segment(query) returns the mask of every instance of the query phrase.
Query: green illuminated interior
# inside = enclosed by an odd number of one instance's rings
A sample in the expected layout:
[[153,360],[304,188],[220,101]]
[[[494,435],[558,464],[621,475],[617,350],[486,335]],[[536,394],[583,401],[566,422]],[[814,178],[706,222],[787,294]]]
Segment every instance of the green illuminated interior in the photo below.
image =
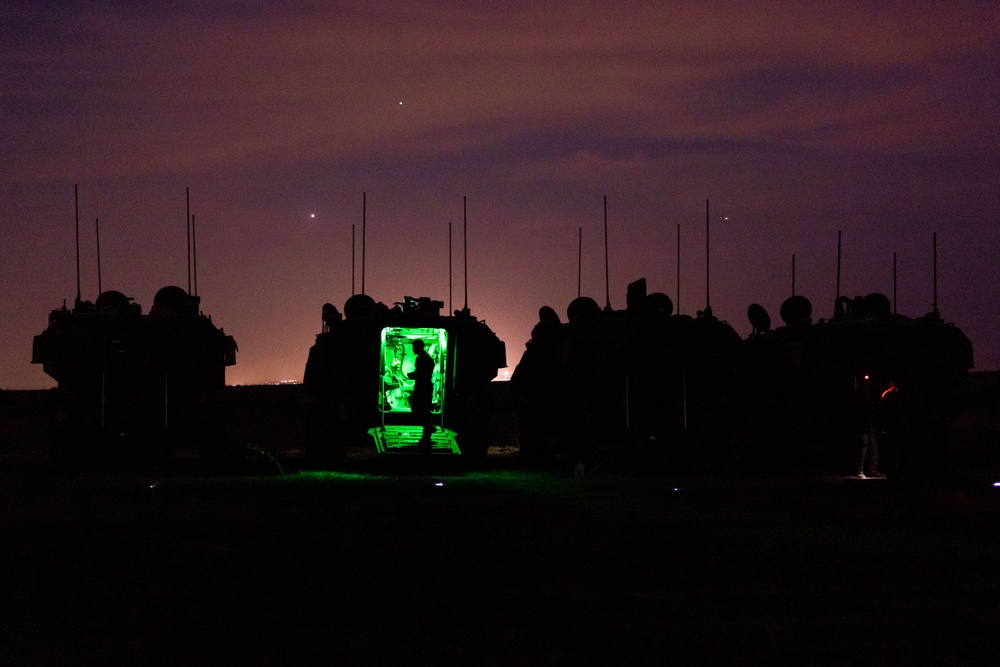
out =
[[432,404],[432,414],[440,415],[443,409],[444,370],[447,366],[447,331],[438,328],[386,327],[381,331],[381,385],[380,408],[383,414],[411,412],[409,397],[413,390],[414,381],[407,376],[415,370],[415,358],[411,344],[416,340],[423,340],[426,352],[436,362],[432,378],[433,391]]

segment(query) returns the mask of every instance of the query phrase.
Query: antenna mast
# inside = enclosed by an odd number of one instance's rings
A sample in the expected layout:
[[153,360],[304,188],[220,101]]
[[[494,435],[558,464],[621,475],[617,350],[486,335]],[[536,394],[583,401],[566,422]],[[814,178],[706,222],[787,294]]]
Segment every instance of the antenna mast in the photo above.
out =
[[893,315],[897,314],[897,253],[893,251]]
[[98,279],[98,294],[102,294],[101,267],[100,240],[99,223],[99,218],[95,218],[96,241],[97,245],[97,257]]
[[354,295],[356,293],[355,288],[355,224],[352,223],[351,228],[352,229],[351,240],[352,273],[351,280],[351,295]]
[[196,236],[195,215],[191,214],[191,231],[192,253],[192,259],[194,282],[194,296],[198,296],[197,265]]
[[581,286],[582,264],[582,227],[578,227],[578,293],[577,298],[580,298],[581,294]]
[[710,304],[710,227],[709,204],[709,199],[706,199],[706,309],[709,315],[711,313]]
[[463,196],[463,246],[464,268],[464,284],[465,300],[463,312],[467,315],[469,311],[468,302],[468,271],[467,242],[467,209],[466,204],[467,200],[466,196]]
[[448,288],[449,300],[448,307],[449,313],[453,313],[453,273],[452,269],[453,265],[452,252],[452,224],[450,221],[448,224]]
[[76,232],[76,272],[77,278],[76,285],[77,287],[76,300],[77,307],[81,302],[80,273],[80,255],[79,232],[79,220],[78,197],[78,185],[74,185],[75,224]]
[[607,207],[607,198],[606,194],[603,198],[604,218],[604,230],[605,252],[606,294],[606,309],[611,310],[609,286],[609,270],[608,247]]
[[361,293],[365,295],[365,259],[366,237],[366,192],[363,192],[363,214],[362,237],[362,254],[361,287]]
[[793,252],[792,257],[792,271],[791,276],[792,280],[791,295],[795,297],[795,281],[796,277],[795,264],[795,255]]
[[836,283],[836,290],[835,301],[840,299],[841,293],[841,248],[842,232],[838,229],[837,246],[837,260]]
[[938,310],[937,275],[937,233],[934,231],[933,236],[933,312],[937,317],[939,312]]
[[676,287],[676,313],[680,315],[680,280],[681,276],[680,263],[681,256],[680,249],[680,223],[677,226],[677,264]]
[[187,272],[188,294],[191,294],[191,227],[190,201],[189,192],[189,187],[186,187],[186,211],[187,247]]

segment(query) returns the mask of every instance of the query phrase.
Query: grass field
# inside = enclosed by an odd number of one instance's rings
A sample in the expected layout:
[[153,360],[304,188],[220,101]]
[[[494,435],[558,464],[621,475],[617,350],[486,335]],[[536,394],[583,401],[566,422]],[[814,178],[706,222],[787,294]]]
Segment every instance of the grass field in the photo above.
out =
[[18,462],[0,470],[2,601],[0,605],[0,661],[4,664],[158,663],[235,664],[606,664],[701,663],[756,664],[779,658],[789,664],[996,664],[1000,625],[1000,489],[911,486],[837,478],[632,478],[598,475],[583,477],[499,469],[446,477],[302,472],[271,477],[208,478],[56,473]]
[[[403,467],[390,476],[365,453],[354,452],[347,473],[301,471],[292,445],[283,453],[287,475],[214,477],[186,473],[183,466],[168,473],[54,472],[47,463],[36,397],[5,391],[0,455],[0,665],[41,664],[685,664],[998,664],[1000,655],[1000,489],[995,486],[998,405],[994,390],[956,423],[960,469],[917,483],[851,479],[817,472],[766,476],[682,474],[666,469],[636,477],[604,467],[584,477],[553,471],[524,471],[511,447],[494,447],[483,469],[441,476]],[[244,429],[269,447],[290,431],[277,422],[265,428],[246,422]]]

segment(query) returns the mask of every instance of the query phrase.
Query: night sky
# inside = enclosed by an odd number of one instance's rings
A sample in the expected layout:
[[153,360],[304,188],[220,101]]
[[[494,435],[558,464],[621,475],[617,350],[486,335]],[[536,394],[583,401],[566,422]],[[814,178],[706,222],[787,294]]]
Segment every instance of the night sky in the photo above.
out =
[[[938,234],[938,304],[942,315],[972,338],[977,369],[1000,369],[997,317],[1000,307],[1000,23],[994,2],[733,2],[633,2],[627,10],[599,2],[432,2],[298,3],[212,2],[14,2],[0,8],[0,304],[0,388],[53,387],[55,383],[30,361],[32,337],[45,329],[49,312],[76,297],[73,187],[80,184],[82,298],[93,301],[98,293],[95,217],[100,219],[102,288],[123,291],[148,311],[159,287],[188,285],[185,187],[196,222],[198,286],[203,311],[239,341],[238,364],[226,370],[229,385],[300,380],[325,301],[341,308],[351,293],[352,224],[356,239],[355,290],[361,291],[362,192],[367,192],[366,293],[389,305],[408,296],[430,296],[455,309],[464,306],[462,238],[463,196],[468,202],[468,304],[506,342],[510,369],[517,363],[541,305],[552,305],[562,317],[577,292],[578,229],[582,228],[582,292],[605,304],[603,197],[607,195],[611,305],[624,309],[627,283],[645,276],[651,289],[677,299],[677,228],[680,224],[680,311],[689,315],[706,306],[705,199],[711,200],[711,307],[744,337],[751,331],[745,308],[758,301],[779,324],[778,307],[792,292],[792,255],[796,256],[796,292],[812,300],[814,319],[831,316],[836,295],[837,233],[843,231],[842,294],[892,293],[893,252],[897,253],[897,311],[919,317],[932,308],[932,234]],[[449,305],[448,224],[452,223],[453,295]]]

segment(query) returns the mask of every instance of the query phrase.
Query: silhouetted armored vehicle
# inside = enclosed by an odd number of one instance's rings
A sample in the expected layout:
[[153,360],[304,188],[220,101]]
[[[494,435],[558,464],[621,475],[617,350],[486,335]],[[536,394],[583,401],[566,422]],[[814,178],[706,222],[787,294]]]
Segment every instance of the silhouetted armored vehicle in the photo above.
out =
[[614,452],[628,458],[632,453],[693,459],[720,454],[714,447],[732,437],[733,409],[740,384],[742,340],[730,326],[714,317],[709,308],[694,317],[673,314],[673,302],[664,293],[647,293],[644,278],[629,285],[626,310],[602,309],[589,297],[576,298],[568,307],[568,323],[562,324],[552,308],[544,307],[512,379],[519,406],[519,433],[521,452],[524,457],[571,456],[595,465]]
[[784,466],[843,466],[853,459],[851,444],[857,437],[860,395],[894,387],[896,404],[904,406],[908,416],[895,424],[895,443],[886,453],[890,467],[924,469],[933,464],[932,432],[940,436],[945,423],[949,397],[973,366],[972,344],[959,328],[943,322],[936,311],[916,319],[891,313],[890,299],[880,293],[860,297],[836,299],[833,318],[812,323],[812,306],[804,296],[792,296],[784,302],[780,311],[785,325],[771,331],[766,311],[756,303],[747,310],[755,331],[747,339],[751,416],[748,426],[762,462]]
[[349,298],[345,304],[343,318],[332,304],[323,306],[323,329],[310,350],[303,380],[312,402],[308,408],[309,458],[319,465],[336,465],[344,456],[347,445],[364,446],[373,442],[379,454],[416,453],[421,431],[409,406],[413,387],[414,359],[413,343],[419,339],[434,362],[431,412],[435,428],[431,454],[461,454],[465,460],[485,456],[492,404],[488,385],[506,365],[505,345],[483,321],[476,319],[466,308],[450,316],[440,314],[443,302],[424,297],[406,297],[391,309],[362,293]]
[[170,285],[159,290],[148,315],[142,315],[141,307],[119,291],[104,291],[94,303],[77,299],[73,309],[61,308],[50,312],[48,328],[33,340],[32,363],[42,364],[45,372],[57,381],[49,438],[52,457],[55,461],[157,460],[170,455],[175,448],[198,448],[204,460],[223,455],[224,427],[220,393],[225,385],[225,367],[235,363],[236,342],[197,310],[201,299]]

